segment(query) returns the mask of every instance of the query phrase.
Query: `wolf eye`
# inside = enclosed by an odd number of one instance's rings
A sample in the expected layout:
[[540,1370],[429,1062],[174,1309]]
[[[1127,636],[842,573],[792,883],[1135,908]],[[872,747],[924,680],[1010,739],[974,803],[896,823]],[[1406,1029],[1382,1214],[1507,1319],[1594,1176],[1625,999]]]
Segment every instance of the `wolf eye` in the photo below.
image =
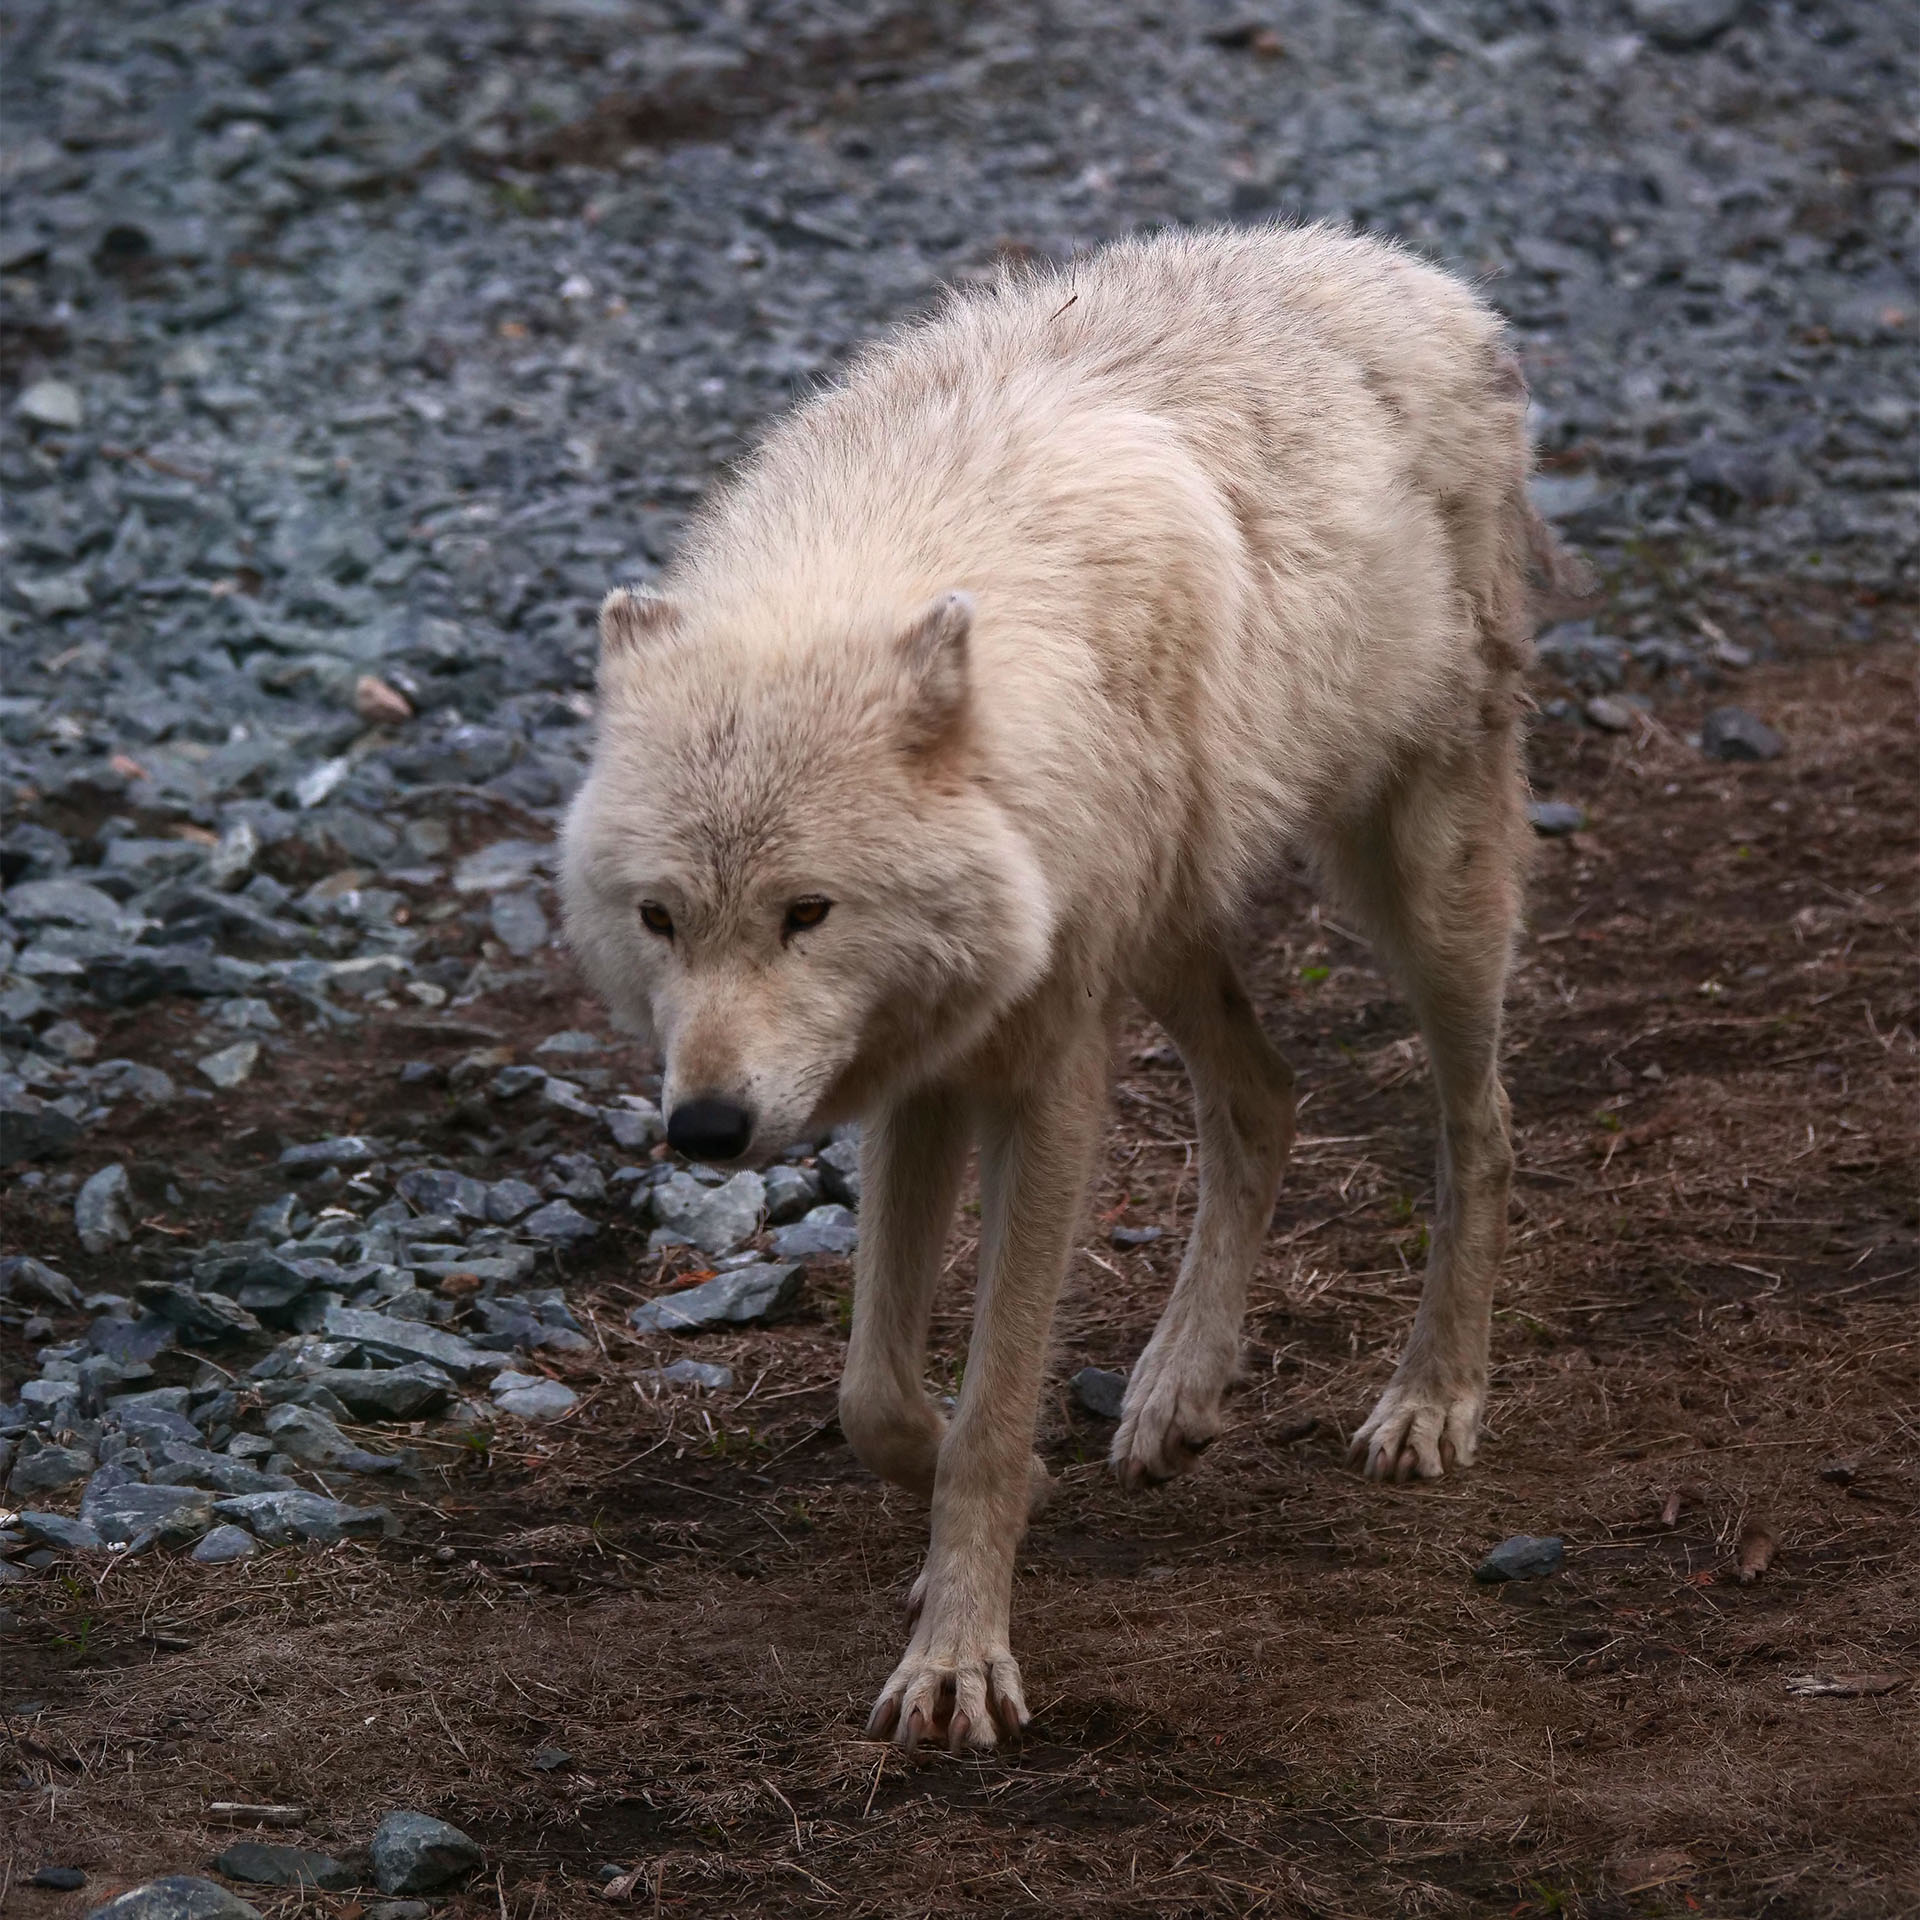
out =
[[642,901],[639,908],[640,919],[646,928],[657,935],[671,940],[674,932],[674,923],[668,910],[656,901]]
[[792,902],[786,913],[783,928],[783,936],[819,926],[827,916],[833,903],[824,897],[811,896]]

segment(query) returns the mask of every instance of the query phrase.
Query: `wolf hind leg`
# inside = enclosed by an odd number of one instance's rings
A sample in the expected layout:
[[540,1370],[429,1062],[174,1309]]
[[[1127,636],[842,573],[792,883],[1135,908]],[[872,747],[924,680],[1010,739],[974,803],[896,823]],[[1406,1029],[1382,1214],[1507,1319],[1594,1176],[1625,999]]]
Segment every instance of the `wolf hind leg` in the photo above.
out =
[[1142,993],[1143,1002],[1180,1048],[1194,1088],[1199,1136],[1199,1193],[1196,1217],[1173,1294],[1130,1380],[1110,1457],[1116,1473],[1129,1487],[1164,1480],[1188,1468],[1221,1431],[1223,1398],[1238,1365],[1241,1325],[1250,1276],[1271,1217],[1294,1130],[1293,1072],[1263,1033],[1232,964],[1220,946],[1210,941],[1188,946]]
[[1435,755],[1411,770],[1368,819],[1340,839],[1333,852],[1332,876],[1401,978],[1426,1043],[1440,1118],[1434,1218],[1427,1272],[1409,1341],[1395,1372],[1351,1445],[1371,1478],[1438,1478],[1473,1461],[1486,1400],[1492,1299],[1504,1251],[1512,1165],[1509,1102],[1497,1071],[1503,999],[1529,841],[1513,726],[1493,724],[1471,742]]

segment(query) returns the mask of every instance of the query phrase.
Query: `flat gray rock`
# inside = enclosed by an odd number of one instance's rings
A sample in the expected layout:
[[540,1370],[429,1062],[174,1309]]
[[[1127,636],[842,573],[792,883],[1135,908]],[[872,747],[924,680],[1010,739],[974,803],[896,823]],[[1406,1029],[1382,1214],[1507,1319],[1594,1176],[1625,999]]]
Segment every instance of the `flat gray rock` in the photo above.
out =
[[131,913],[105,891],[77,878],[61,878],[21,882],[5,891],[5,906],[10,918],[25,925],[61,925],[113,933],[132,933],[142,926],[141,916]]
[[786,1225],[798,1220],[820,1201],[821,1188],[820,1176],[810,1169],[777,1163],[763,1174],[766,1218],[770,1226]]
[[510,1224],[538,1206],[541,1200],[540,1192],[524,1180],[509,1177],[491,1184],[486,1190],[486,1219],[495,1224]]
[[17,1501],[60,1491],[85,1479],[94,1469],[93,1455],[83,1449],[43,1444],[28,1452],[23,1439],[21,1453],[14,1463],[7,1484],[9,1496]]
[[546,946],[551,938],[551,925],[537,898],[531,893],[501,892],[494,895],[489,906],[489,924],[494,935],[516,958],[528,958]]
[[1554,801],[1531,801],[1526,806],[1527,818],[1534,831],[1544,837],[1562,837],[1583,830],[1588,820],[1584,809],[1573,803]]
[[396,1183],[395,1190],[419,1215],[448,1215],[454,1218],[482,1222],[489,1220],[487,1185],[475,1178],[448,1169],[417,1169],[402,1176]]
[[658,1226],[655,1237],[667,1235],[663,1244],[691,1244],[715,1258],[737,1250],[757,1230],[765,1208],[765,1186],[758,1172],[740,1171],[718,1187],[709,1187],[679,1171],[653,1190],[652,1207]]
[[361,1508],[305,1491],[255,1493],[231,1497],[214,1503],[212,1511],[221,1518],[246,1526],[258,1539],[271,1546],[306,1540],[329,1544],[345,1539],[377,1536],[392,1530],[392,1519],[385,1507]]
[[261,1322],[237,1301],[218,1294],[202,1293],[180,1282],[142,1281],[135,1289],[135,1301],[142,1309],[171,1324],[187,1345],[208,1345],[261,1332]]
[[595,1053],[604,1050],[606,1043],[597,1035],[581,1029],[567,1029],[555,1033],[540,1042],[533,1050],[536,1056],[554,1054],[577,1056]]
[[503,1411],[525,1419],[543,1421],[559,1418],[579,1404],[579,1395],[560,1382],[538,1377],[509,1375],[501,1377],[514,1383],[503,1388],[497,1380],[492,1391],[493,1402]]
[[817,1161],[824,1188],[830,1197],[857,1211],[861,1202],[860,1150],[857,1137],[836,1138],[818,1154]]
[[859,1225],[856,1216],[842,1204],[830,1203],[812,1208],[799,1222],[775,1230],[770,1238],[771,1249],[776,1256],[787,1259],[820,1256],[847,1256],[856,1249],[859,1238]]
[[601,1109],[602,1117],[612,1138],[625,1151],[636,1153],[644,1152],[665,1138],[665,1124],[656,1105],[637,1096],[626,1096],[620,1104]]
[[455,867],[452,886],[459,892],[496,892],[502,889],[522,886],[539,869],[551,860],[553,852],[551,845],[520,840],[502,840],[468,854]]
[[85,1920],[262,1920],[257,1909],[229,1890],[198,1876],[168,1875],[144,1884],[91,1911]]
[[95,1319],[88,1329],[87,1340],[94,1351],[113,1359],[123,1367],[149,1363],[159,1353],[177,1345],[180,1331],[168,1320],[156,1313],[144,1312],[133,1318],[109,1311]]
[[213,1523],[215,1496],[208,1490],[189,1486],[132,1482],[101,1487],[97,1476],[83,1497],[79,1517],[94,1528],[105,1547],[116,1550],[150,1533],[168,1544],[181,1544],[199,1538]]
[[403,1810],[388,1814],[380,1823],[371,1846],[375,1883],[384,1894],[430,1893],[482,1865],[482,1849],[468,1835],[444,1821],[417,1811]]
[[1560,1536],[1532,1536],[1523,1534],[1510,1537],[1494,1548],[1473,1572],[1475,1580],[1484,1584],[1546,1577],[1558,1571],[1564,1562],[1564,1542]]
[[[239,1525],[223,1523],[212,1528],[193,1548],[190,1558],[196,1563],[212,1565],[228,1564],[257,1554],[258,1544],[254,1537]],[[249,1876],[235,1874],[230,1877],[244,1878]]]
[[126,1168],[116,1163],[101,1168],[80,1187],[74,1202],[75,1228],[87,1253],[99,1256],[132,1239],[131,1194]]
[[196,1069],[211,1085],[220,1090],[231,1090],[245,1083],[254,1071],[261,1054],[260,1042],[245,1039],[201,1058],[196,1063]]
[[279,1165],[285,1171],[296,1176],[329,1168],[351,1171],[370,1165],[381,1157],[382,1149],[377,1141],[361,1136],[337,1136],[317,1142],[300,1144],[286,1149],[280,1156]]
[[410,1421],[441,1410],[453,1396],[453,1381],[440,1367],[416,1360],[399,1367],[386,1369],[323,1368],[308,1375],[309,1382],[331,1393],[354,1419]]
[[31,1545],[69,1552],[98,1552],[103,1544],[96,1529],[86,1521],[58,1514],[30,1511],[23,1511],[18,1518],[19,1528]]
[[1683,52],[1705,45],[1728,27],[1744,12],[1747,0],[1628,0],[1628,10],[1635,24],[1661,47]]
[[217,1871],[229,1878],[262,1885],[293,1887],[305,1886],[327,1891],[345,1891],[360,1886],[362,1877],[354,1867],[327,1854],[288,1845],[244,1839],[229,1847],[212,1862]]
[[77,1414],[81,1391],[78,1381],[55,1378],[44,1378],[25,1382],[20,1391],[20,1400],[42,1424],[58,1426],[66,1423]]
[[749,1324],[771,1320],[792,1306],[801,1291],[802,1269],[798,1263],[767,1264],[757,1263],[729,1271],[699,1285],[649,1301],[633,1309],[628,1320],[637,1332],[683,1332],[730,1324]]
[[681,1358],[664,1367],[642,1370],[634,1377],[643,1385],[652,1387],[683,1386],[712,1391],[723,1391],[731,1388],[735,1382],[734,1370],[723,1365]]
[[551,1195],[577,1201],[605,1201],[607,1184],[597,1161],[589,1153],[563,1152],[551,1157],[545,1179],[546,1190]]
[[331,1306],[326,1309],[319,1332],[338,1339],[354,1341],[371,1351],[403,1362],[424,1361],[441,1368],[459,1380],[498,1369],[498,1356],[473,1345],[461,1336],[422,1324],[397,1320],[370,1310]]
[[41,1303],[64,1311],[76,1308],[81,1304],[81,1295],[75,1283],[46,1264],[29,1256],[15,1256],[0,1262],[0,1298],[10,1297],[18,1301]]
[[301,1463],[325,1469],[358,1473],[395,1473],[407,1465],[401,1456],[377,1454],[360,1448],[347,1438],[329,1414],[310,1405],[284,1404],[270,1408],[262,1423],[266,1433],[279,1449]]
[[0,1090],[0,1167],[60,1153],[70,1146],[80,1133],[79,1122],[56,1106],[19,1088]]
[[1701,730],[1701,748],[1710,758],[1730,762],[1760,762],[1779,758],[1786,744],[1778,732],[1758,717],[1740,707],[1724,706],[1708,711],[1703,720]]
[[564,1199],[555,1199],[525,1216],[518,1224],[521,1233],[553,1245],[569,1247],[595,1235],[599,1230],[597,1224]]
[[78,389],[67,382],[52,378],[42,378],[25,388],[15,403],[14,410],[17,416],[33,424],[56,430],[77,431],[83,426],[85,418],[84,402]]
[[1127,1375],[1088,1366],[1076,1372],[1069,1381],[1069,1388],[1075,1402],[1085,1410],[1103,1419],[1118,1420],[1121,1415],[1127,1384]]

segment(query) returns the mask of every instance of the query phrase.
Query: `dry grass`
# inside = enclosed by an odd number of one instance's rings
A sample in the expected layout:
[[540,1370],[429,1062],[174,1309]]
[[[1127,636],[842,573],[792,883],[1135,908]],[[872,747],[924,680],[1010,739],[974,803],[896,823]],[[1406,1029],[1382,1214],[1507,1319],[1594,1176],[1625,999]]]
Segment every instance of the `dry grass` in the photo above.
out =
[[[1737,695],[1780,725],[1793,750],[1768,767],[1711,766],[1680,738],[1700,702],[1616,739],[1543,730],[1534,754],[1540,784],[1591,808],[1588,833],[1544,847],[1512,1010],[1511,1074],[1523,1166],[1497,1332],[1494,1425],[1474,1475],[1430,1490],[1367,1487],[1343,1466],[1340,1441],[1376,1391],[1416,1299],[1431,1151],[1420,1048],[1364,948],[1285,885],[1260,915],[1253,980],[1266,1019],[1303,1074],[1303,1143],[1255,1290],[1237,1421],[1194,1478],[1141,1502],[1122,1497],[1099,1464],[1108,1429],[1051,1397],[1042,1442],[1064,1485],[1022,1557],[1014,1626],[1039,1724],[1017,1757],[909,1764],[855,1734],[894,1657],[925,1516],[857,1471],[832,1421],[846,1272],[823,1266],[797,1322],[702,1344],[739,1371],[733,1394],[643,1400],[628,1376],[685,1347],[626,1335],[621,1310],[654,1276],[608,1245],[581,1279],[605,1347],[570,1375],[595,1390],[573,1420],[439,1455],[401,1543],[272,1556],[218,1574],[155,1558],[40,1586],[4,1647],[6,1704],[40,1698],[6,1785],[6,1848],[23,1913],[77,1912],[147,1870],[202,1867],[222,1842],[203,1811],[216,1798],[304,1804],[304,1842],[345,1850],[396,1803],[442,1812],[484,1841],[489,1873],[449,1910],[524,1920],[603,1909],[589,1876],[599,1861],[646,1869],[628,1902],[639,1913],[1468,1914],[1892,1916],[1920,1907],[1915,1693],[1801,1699],[1786,1684],[1804,1671],[1918,1674],[1915,1192],[1915,744],[1908,654],[1890,645],[1753,673]],[[1134,1357],[1170,1280],[1180,1239],[1117,1250],[1099,1222],[1186,1224],[1194,1198],[1184,1083],[1144,1028],[1124,1037],[1109,1166],[1060,1321],[1056,1375]],[[1540,1585],[1485,1590],[1468,1573],[1490,1543],[1518,1530],[1564,1534],[1568,1570]],[[972,1248],[962,1225],[933,1370],[950,1373],[964,1340]],[[21,1895],[18,1879],[56,1856],[97,1873],[86,1896]],[[1735,1543],[1757,1525],[1778,1543],[1761,1579],[1736,1581]]]

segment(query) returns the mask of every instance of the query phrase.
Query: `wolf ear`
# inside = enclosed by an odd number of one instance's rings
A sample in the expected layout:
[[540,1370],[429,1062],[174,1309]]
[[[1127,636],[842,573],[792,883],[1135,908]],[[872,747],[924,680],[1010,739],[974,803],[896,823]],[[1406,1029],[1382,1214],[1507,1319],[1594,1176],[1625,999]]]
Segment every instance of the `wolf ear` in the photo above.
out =
[[601,658],[603,667],[633,654],[666,637],[679,623],[680,611],[678,604],[662,595],[629,588],[617,588],[607,595],[600,609]]
[[969,680],[969,639],[974,609],[973,596],[957,589],[942,595],[913,620],[898,638],[899,656],[909,684],[908,721],[912,745],[928,745],[956,719],[966,699]]

